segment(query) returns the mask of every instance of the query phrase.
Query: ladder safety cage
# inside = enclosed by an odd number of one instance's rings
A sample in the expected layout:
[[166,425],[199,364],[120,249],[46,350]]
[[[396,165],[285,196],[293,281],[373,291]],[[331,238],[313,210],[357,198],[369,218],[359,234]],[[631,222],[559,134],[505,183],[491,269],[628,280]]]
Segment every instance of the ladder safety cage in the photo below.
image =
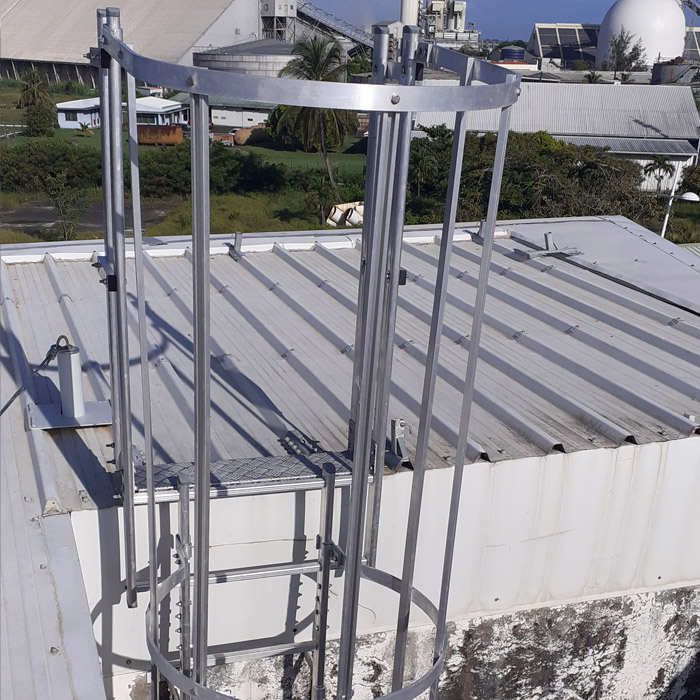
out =
[[[222,658],[208,653],[208,618],[209,586],[221,582],[303,574],[317,577],[312,640],[228,654],[225,661],[297,653],[304,654],[311,666],[312,700],[326,698],[326,643],[330,572],[344,573],[336,696],[341,700],[351,699],[361,580],[372,582],[397,593],[399,601],[391,692],[382,697],[409,700],[427,691],[434,700],[447,648],[446,620],[462,480],[489,271],[511,111],[519,93],[519,77],[508,70],[420,40],[417,27],[404,27],[398,61],[389,60],[389,33],[385,27],[375,27],[371,84],[325,83],[241,75],[156,61],[136,53],[123,41],[118,8],[97,10],[99,78],[106,256],[98,258],[106,280],[115,458],[123,477],[124,531],[127,605],[136,607],[138,591],[149,589],[145,637],[151,660],[151,697],[156,700],[162,678],[186,698],[221,700],[232,697],[207,687],[207,668]],[[209,567],[211,477],[210,396],[209,97],[215,95],[268,103],[370,112],[370,121],[348,440],[349,453],[310,454],[322,477],[278,483],[262,493],[323,489],[316,557],[302,562],[213,571]],[[156,505],[163,498],[156,495],[153,452],[136,120],[136,80],[191,94],[191,128],[194,391],[194,460],[192,481],[178,477],[175,483],[179,512],[174,571],[158,581]],[[399,280],[413,113],[421,111],[456,113],[456,117],[421,402],[401,578],[377,568],[377,548]],[[413,586],[419,525],[468,113],[488,109],[501,110],[487,216],[481,227],[482,248],[449,509],[439,601],[434,603]],[[125,205],[122,148],[122,70],[125,74],[134,232],[134,261],[144,436],[143,450],[133,448],[126,288]],[[423,611],[436,628],[431,668],[421,677],[404,686],[406,645],[412,605]],[[149,574],[147,582],[137,581],[134,491],[136,466],[146,474]],[[158,638],[160,605],[176,590],[180,597],[179,660],[163,650]],[[332,541],[335,488],[350,484],[345,551]],[[448,70],[459,75],[459,86],[418,86],[425,68]],[[231,492],[231,496],[255,493],[255,487]],[[194,513],[189,513],[193,489]]]

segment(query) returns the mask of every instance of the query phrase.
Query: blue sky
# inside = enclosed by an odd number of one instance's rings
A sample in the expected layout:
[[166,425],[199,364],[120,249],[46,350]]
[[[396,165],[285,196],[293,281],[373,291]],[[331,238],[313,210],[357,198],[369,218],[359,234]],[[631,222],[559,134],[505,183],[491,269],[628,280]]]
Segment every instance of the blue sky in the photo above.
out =
[[[581,22],[600,23],[609,7],[613,4],[614,0],[467,0],[467,20],[474,22],[484,38],[519,39],[528,40],[534,22]],[[338,16],[359,25],[370,25],[373,21],[399,18],[400,0],[315,0],[315,4]]]

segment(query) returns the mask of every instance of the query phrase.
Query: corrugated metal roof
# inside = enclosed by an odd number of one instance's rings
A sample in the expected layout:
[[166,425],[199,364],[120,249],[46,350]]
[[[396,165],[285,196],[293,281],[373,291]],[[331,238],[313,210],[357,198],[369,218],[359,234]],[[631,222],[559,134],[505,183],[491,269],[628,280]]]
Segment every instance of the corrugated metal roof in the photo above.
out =
[[[42,517],[46,495],[45,484],[37,476],[40,470],[39,464],[53,452],[41,435],[35,442],[25,431],[21,403],[17,400],[0,418],[0,696],[5,700],[49,699],[104,700],[105,691],[86,598],[69,513]],[[15,359],[19,359],[20,341],[10,329],[21,313],[7,298],[13,293],[2,279],[2,310],[3,322],[0,370],[0,405],[4,405],[16,388]],[[31,337],[24,337],[21,341],[32,344]]]
[[[96,10],[104,5],[92,0],[72,0],[66,3],[43,0],[22,0],[13,4],[2,16],[2,46],[0,50],[2,58],[53,62],[88,63],[84,55],[91,46],[95,46],[97,29]],[[186,0],[169,0],[165,3],[139,0],[120,0],[119,6],[125,35],[136,51],[160,60],[177,62],[194,46],[205,32],[231,4],[234,0],[198,0],[195,6]]]
[[692,156],[697,155],[697,149],[688,140],[666,139],[657,138],[651,139],[638,139],[590,136],[556,136],[557,139],[576,146],[593,146],[599,148],[609,148],[612,153],[634,155],[654,155],[658,154]]
[[680,246],[684,250],[696,256],[700,257],[700,242],[695,244],[687,244]]
[[[553,135],[558,135],[660,139],[676,139],[697,140],[700,136],[700,119],[690,86],[673,86],[521,83],[521,96],[512,108],[511,131],[523,133],[545,131]],[[480,132],[495,132],[498,128],[498,110],[470,111],[467,120],[467,130]],[[416,124],[427,126],[446,123],[451,129],[454,125],[454,114],[431,112],[416,114]],[[447,84],[426,80],[424,84]]]
[[[556,257],[529,260],[514,251],[527,245],[514,239],[498,239],[495,249],[471,436],[477,449],[493,461],[545,454],[556,448],[568,452],[618,445],[627,440],[645,443],[691,435],[700,414],[700,316]],[[296,427],[329,451],[345,449],[352,364],[359,249],[338,243],[337,234],[332,244],[310,238],[294,239],[261,252],[246,252],[239,264],[225,254],[212,255],[212,459],[285,454],[278,438]],[[96,269],[87,261],[60,260],[48,255],[41,262],[5,263],[9,293],[19,315],[20,341],[31,366],[35,366],[58,335],[66,332],[82,349],[87,401],[106,397],[108,353],[104,297]],[[191,266],[189,255],[156,247],[157,255],[147,257],[149,349],[157,463],[192,461],[192,418]],[[432,240],[435,228],[406,241],[403,260],[409,283],[400,291],[390,416],[406,419],[416,433],[438,247]],[[452,264],[429,465],[437,468],[453,459],[480,245],[465,239],[457,244]],[[108,429],[53,431],[44,436],[50,469],[56,480],[57,498],[66,509],[83,508],[113,502],[114,489],[105,468],[112,456]],[[617,223],[600,219],[545,222],[552,231],[566,224],[583,236],[594,233],[624,242],[630,234]],[[37,383],[29,398],[38,403],[57,401],[56,370],[51,367]],[[135,426],[142,425],[133,314],[130,338]],[[659,254],[657,262],[673,276],[675,260]],[[14,438],[24,445],[26,434],[20,429]],[[520,233],[530,222],[509,226]],[[258,249],[267,247],[253,238]]]

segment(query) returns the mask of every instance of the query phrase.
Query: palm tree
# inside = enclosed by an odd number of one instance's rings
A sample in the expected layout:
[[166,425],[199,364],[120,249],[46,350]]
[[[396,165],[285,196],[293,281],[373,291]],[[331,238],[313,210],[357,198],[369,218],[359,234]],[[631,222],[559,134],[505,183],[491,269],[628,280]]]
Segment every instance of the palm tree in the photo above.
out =
[[22,86],[19,101],[17,105],[19,109],[46,103],[50,103],[50,98],[48,90],[48,85],[36,68],[32,68],[23,75],[22,82]]
[[602,79],[601,75],[595,70],[592,70],[584,75],[583,82],[591,84],[600,83]]
[[[328,138],[334,143],[341,145],[352,128],[352,113],[343,110],[323,109],[302,107],[286,109],[278,122],[278,131],[285,128],[299,134],[305,150],[309,150],[317,143],[324,159],[329,180],[337,197],[337,189],[328,157]],[[295,43],[292,53],[294,57],[279,73],[280,77],[286,77],[314,81],[337,82],[345,80],[347,65],[343,60],[342,48],[336,40],[314,37],[302,39]]]
[[657,182],[657,192],[660,192],[661,188],[661,183],[664,177],[673,175],[675,171],[673,166],[666,156],[656,155],[652,157],[650,162],[645,165],[643,171],[646,176],[653,175]]

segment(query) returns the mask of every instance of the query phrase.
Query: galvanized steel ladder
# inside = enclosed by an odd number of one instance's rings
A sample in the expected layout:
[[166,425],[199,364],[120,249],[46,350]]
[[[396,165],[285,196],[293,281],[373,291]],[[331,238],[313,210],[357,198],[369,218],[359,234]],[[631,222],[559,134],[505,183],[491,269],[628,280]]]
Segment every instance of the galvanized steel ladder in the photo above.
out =
[[[124,476],[124,528],[127,604],[137,605],[136,544],[134,517],[134,451],[132,440],[127,322],[124,176],[122,165],[122,69],[125,73],[133,210],[139,344],[144,414],[144,448],[140,459],[146,474],[148,502],[149,601],[145,634],[152,662],[152,697],[156,698],[161,675],[185,697],[219,700],[229,697],[207,687],[209,587],[215,583],[270,576],[316,574],[317,588],[312,641],[248,651],[247,657],[310,652],[314,700],[325,697],[325,661],[329,579],[331,571],[340,569],[345,573],[336,697],[347,700],[352,696],[354,656],[361,580],[369,580],[399,594],[399,607],[391,693],[383,697],[409,699],[429,690],[434,699],[447,647],[446,620],[461,487],[480,338],[511,107],[517,98],[519,78],[505,69],[420,41],[416,27],[405,27],[398,61],[389,61],[389,34],[385,28],[375,28],[371,84],[307,83],[273,78],[257,78],[159,62],[139,55],[123,42],[119,11],[112,8],[97,11],[98,50],[92,54],[99,70],[106,255],[100,260],[107,287],[115,459]],[[353,474],[342,479],[351,486],[346,551],[331,540],[337,478],[333,469],[324,468],[322,481],[278,484],[274,492],[323,488],[317,559],[304,562],[211,572],[209,564],[210,488],[209,143],[209,101],[210,95],[228,95],[255,101],[312,107],[360,110],[371,113],[349,435]],[[145,309],[144,256],[142,246],[135,93],[135,80],[191,93],[193,325],[194,363],[194,484],[178,480],[179,525],[175,545],[177,569],[158,581],[156,512]],[[395,577],[379,569],[376,561],[395,326],[413,114],[420,111],[457,113],[422,395],[402,577]],[[413,586],[419,523],[468,112],[500,108],[500,121],[487,216],[481,227],[483,245],[467,365],[439,600],[435,604]],[[431,668],[426,674],[404,687],[406,645],[412,604],[424,611],[437,629]],[[177,588],[180,595],[180,662],[169,661],[158,642],[159,605]],[[417,86],[424,68],[446,69],[459,75],[460,86]],[[194,492],[194,541],[189,540],[191,486]]]

